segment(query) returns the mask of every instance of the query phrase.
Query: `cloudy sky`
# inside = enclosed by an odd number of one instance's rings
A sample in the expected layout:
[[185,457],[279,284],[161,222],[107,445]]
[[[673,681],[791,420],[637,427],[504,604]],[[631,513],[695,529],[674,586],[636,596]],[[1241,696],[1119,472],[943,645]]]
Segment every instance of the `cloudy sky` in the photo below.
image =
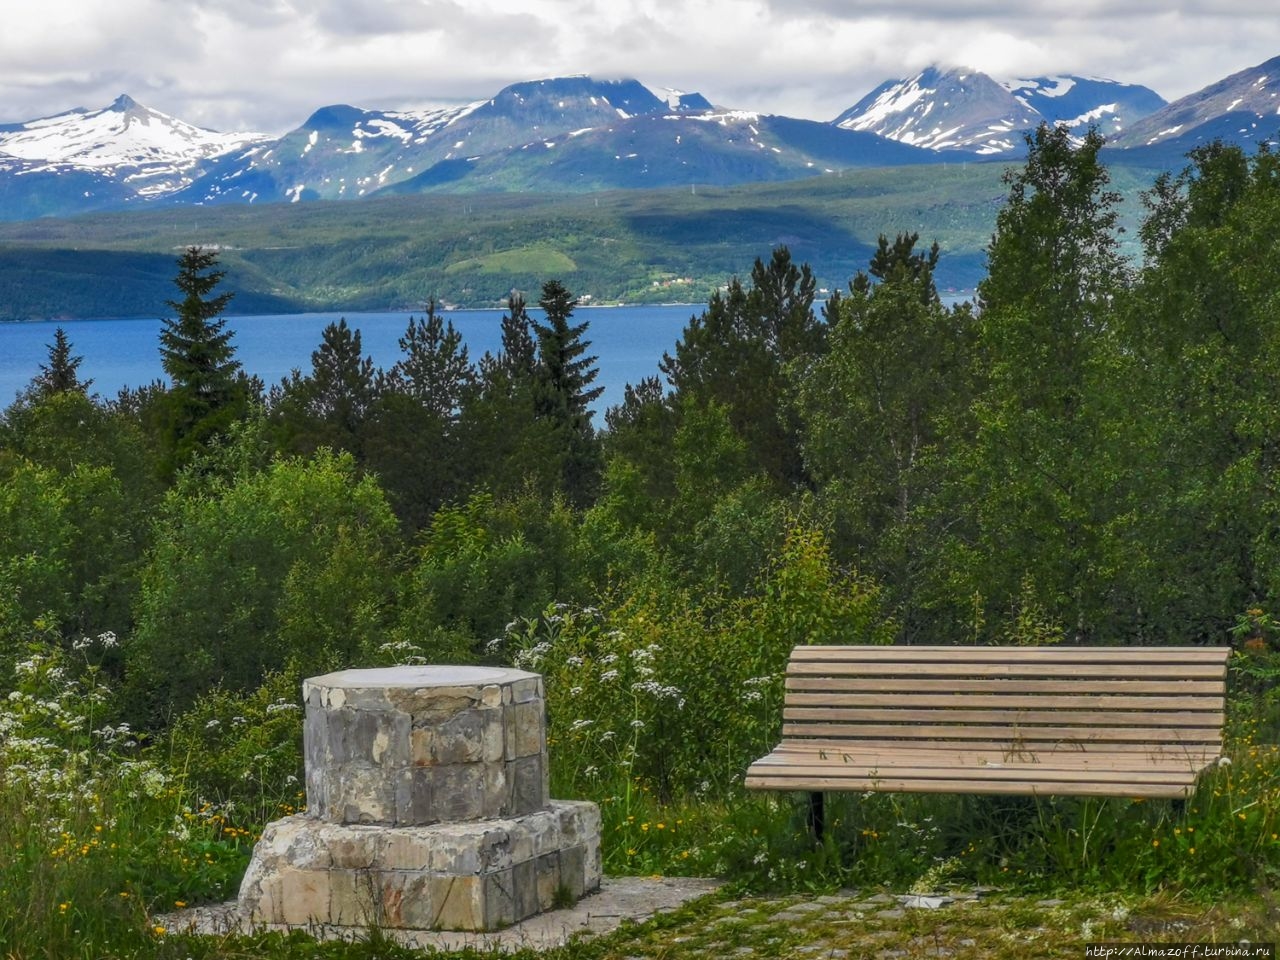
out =
[[33,4],[6,4],[0,38],[0,122],[22,121],[80,106],[102,107],[123,92],[156,109],[214,129],[281,133],[300,124],[316,106],[339,102],[386,109],[444,105],[488,97],[510,82],[584,72],[606,80],[634,76],[651,87],[698,91],[720,105],[829,121],[884,79],[904,77],[933,62],[970,66],[1003,78],[1069,71],[1145,84],[1171,100],[1244,68],[1280,55],[1280,21],[1274,0],[702,0],[374,0],[42,0]]

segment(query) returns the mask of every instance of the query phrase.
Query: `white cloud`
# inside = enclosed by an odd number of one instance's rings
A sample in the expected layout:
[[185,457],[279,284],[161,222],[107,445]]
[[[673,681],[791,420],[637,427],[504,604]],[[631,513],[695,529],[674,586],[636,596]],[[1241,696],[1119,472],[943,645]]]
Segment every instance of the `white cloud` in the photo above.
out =
[[890,5],[874,0],[651,0],[639,6],[604,0],[117,0],[44,0],[7,13],[0,39],[0,122],[24,120],[78,106],[98,107],[124,92],[160,110],[213,128],[282,132],[302,122],[312,109],[335,101],[387,108],[462,102],[489,96],[511,81],[585,72],[604,78],[634,76],[649,84],[698,91],[722,105],[829,120],[883,80],[905,76],[933,62],[964,64],[1002,76],[1072,71],[1143,83],[1172,99],[1280,53],[1280,23],[1271,0],[1114,0],[906,0]]

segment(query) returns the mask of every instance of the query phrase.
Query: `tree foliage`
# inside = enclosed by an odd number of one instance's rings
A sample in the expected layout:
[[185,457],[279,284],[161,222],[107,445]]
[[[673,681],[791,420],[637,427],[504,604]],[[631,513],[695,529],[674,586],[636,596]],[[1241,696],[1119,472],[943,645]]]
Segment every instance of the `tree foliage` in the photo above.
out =
[[165,465],[169,472],[189,462],[198,451],[226,431],[230,423],[244,414],[251,390],[236,359],[231,333],[221,315],[234,295],[228,292],[213,294],[226,272],[216,269],[218,259],[216,253],[189,246],[178,260],[178,273],[173,281],[183,296],[180,300],[165,301],[177,316],[165,319],[160,337],[162,365],[172,385],[161,407],[162,428],[166,452]]

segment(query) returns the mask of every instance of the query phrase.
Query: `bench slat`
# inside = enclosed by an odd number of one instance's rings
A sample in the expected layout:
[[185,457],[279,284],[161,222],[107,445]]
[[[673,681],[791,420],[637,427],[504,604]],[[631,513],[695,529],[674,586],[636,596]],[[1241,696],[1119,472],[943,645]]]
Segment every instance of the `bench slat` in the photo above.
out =
[[1216,665],[1225,663],[1230,651],[1224,647],[1121,647],[1047,646],[1026,647],[994,646],[983,647],[936,645],[817,645],[796,647],[792,654],[793,662],[855,662],[898,661],[919,664],[933,661],[947,663],[961,661],[986,664],[1075,662],[1140,664],[1145,666],[1186,662]]
[[1224,720],[1223,713],[1077,710],[1031,710],[1024,708],[1000,710],[968,710],[949,708],[932,709],[915,700],[898,708],[798,707],[787,706],[784,710],[784,720],[850,724],[885,722],[911,724],[927,724],[931,723],[1037,725],[1046,724],[1078,726],[1088,729],[1102,725],[1121,727],[1147,727],[1156,722],[1178,727],[1220,727]]
[[1220,729],[1215,727],[1191,728],[1137,727],[1114,729],[1053,726],[1031,726],[1015,728],[1011,726],[927,725],[898,726],[877,724],[849,725],[830,723],[784,723],[783,737],[801,737],[810,736],[831,738],[864,736],[890,738],[899,737],[941,739],[957,736],[995,741],[1056,742],[1077,742],[1140,741],[1148,743],[1166,741],[1189,742],[1220,742]]
[[1118,679],[1133,678],[1138,671],[1145,677],[1194,680],[1199,679],[1216,679],[1222,675],[1222,668],[1212,664],[1176,664],[1149,667],[1138,664],[1056,663],[994,663],[977,665],[961,662],[945,662],[913,664],[909,662],[792,662],[787,671],[794,676],[838,676],[969,677],[973,676],[1035,678],[1058,677],[1068,679],[1091,677]]
[[1027,754],[1051,759],[1046,762],[1061,763],[1066,758],[1080,757],[1087,762],[1098,756],[1114,754],[1191,757],[1203,755],[1215,759],[1221,754],[1221,742],[1217,740],[1202,743],[1152,742],[1075,742],[1039,743],[1029,752],[1023,744],[1013,744],[1006,738],[984,740],[957,738],[944,741],[907,741],[900,738],[872,738],[838,739],[806,738],[786,739],[774,750],[824,752],[831,755],[846,753],[873,752],[881,756],[912,755],[934,751],[944,755],[966,751],[985,756],[1021,756]]
[[774,765],[758,762],[749,769],[748,776],[760,778],[789,778],[808,779],[829,777],[860,780],[953,780],[957,779],[991,781],[1042,779],[1065,783],[1187,783],[1193,781],[1199,770],[1189,766],[1182,768],[1165,767],[1140,770],[1110,769],[1038,768],[1034,765],[1021,764],[1010,767],[967,768],[962,766],[938,767],[919,767],[897,766],[883,768],[833,765]]
[[1199,710],[1220,711],[1222,698],[1212,696],[1194,697],[1111,695],[1083,693],[1037,696],[1022,694],[943,694],[904,690],[900,692],[871,692],[856,694],[817,692],[790,692],[785,703],[799,707],[892,707],[909,706],[915,703],[932,708],[993,708],[1005,710],[1058,708],[1065,709],[1093,708],[1102,709],[1158,711],[1176,713]]
[[1092,694],[1176,695],[1181,696],[1211,695],[1221,698],[1223,685],[1221,678],[1212,680],[1080,679],[1063,678],[1048,680],[1020,679],[974,679],[913,677],[909,679],[886,677],[870,679],[854,677],[804,676],[789,675],[784,683],[788,691],[889,692],[935,692],[944,693],[981,692],[1020,693],[1064,693],[1080,691]]
[[780,778],[748,778],[745,785],[751,789],[821,791],[837,790],[852,791],[871,789],[881,792],[949,793],[1054,796],[1093,796],[1181,798],[1189,796],[1194,786],[1193,780],[1183,785],[1175,784],[1074,782],[1029,780],[1007,781],[964,779],[941,779],[863,780],[834,777],[804,778]]
[[862,748],[819,750],[801,744],[785,743],[753,765],[791,764],[798,766],[820,765],[825,767],[846,765],[887,769],[902,766],[925,768],[944,768],[955,767],[991,769],[1037,766],[1043,769],[1115,770],[1202,769],[1218,760],[1218,750],[1173,751],[1158,753],[1108,750],[1086,751],[1038,751],[1028,755],[1007,751],[969,747],[957,750],[949,750],[937,747],[911,747],[905,750]]

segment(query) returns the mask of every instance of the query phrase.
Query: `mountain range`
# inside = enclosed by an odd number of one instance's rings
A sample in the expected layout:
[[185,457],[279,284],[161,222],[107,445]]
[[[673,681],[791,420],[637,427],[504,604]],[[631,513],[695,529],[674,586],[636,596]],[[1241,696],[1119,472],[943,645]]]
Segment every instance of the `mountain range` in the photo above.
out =
[[604,81],[582,76],[513,83],[489,99],[438,110],[392,111],[333,105],[317,109],[302,125],[280,137],[206,131],[122,97],[101,110],[76,110],[21,123],[0,124],[0,221],[177,204],[210,205],[345,199],[410,193],[515,191],[574,192],[652,187],[728,185],[834,175],[853,169],[1017,158],[1026,134],[1043,122],[1067,125],[1076,136],[1095,126],[1108,138],[1112,158],[1147,165],[1176,164],[1189,148],[1215,138],[1252,143],[1273,137],[1279,124],[1280,63],[1280,56],[1169,104],[1149,88],[1096,77],[1056,76],[1001,81],[976,71],[931,67],[906,79],[886,81],[829,123],[719,107],[697,93],[655,92],[635,80]]

